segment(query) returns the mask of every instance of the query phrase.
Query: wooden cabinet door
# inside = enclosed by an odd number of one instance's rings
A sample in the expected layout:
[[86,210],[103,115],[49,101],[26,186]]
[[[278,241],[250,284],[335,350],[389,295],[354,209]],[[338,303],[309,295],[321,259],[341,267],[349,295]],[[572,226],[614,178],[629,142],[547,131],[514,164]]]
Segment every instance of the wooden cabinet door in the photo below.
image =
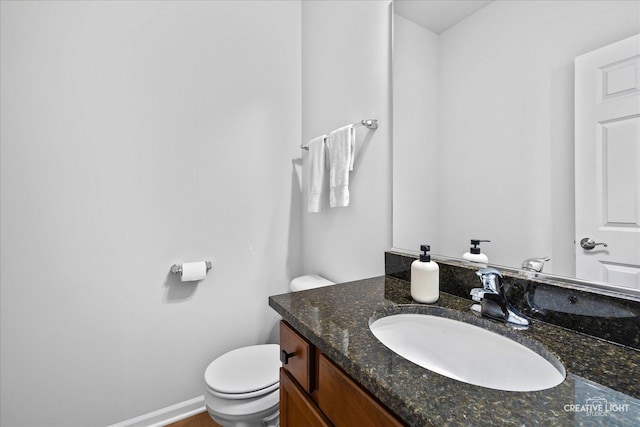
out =
[[312,401],[309,397],[297,384],[286,370],[281,368],[280,373],[280,427],[298,427],[302,426],[309,427],[328,427],[332,426],[331,424]]
[[372,397],[348,376],[332,363],[325,355],[321,354],[319,359],[318,386],[318,403],[321,410],[336,427],[366,426],[371,427],[385,427],[404,426],[389,411]]

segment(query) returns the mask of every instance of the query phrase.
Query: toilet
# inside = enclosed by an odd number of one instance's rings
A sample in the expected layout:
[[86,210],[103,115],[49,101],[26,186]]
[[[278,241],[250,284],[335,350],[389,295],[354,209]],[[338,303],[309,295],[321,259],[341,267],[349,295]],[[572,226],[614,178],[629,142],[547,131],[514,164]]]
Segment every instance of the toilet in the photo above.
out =
[[[264,344],[244,347],[233,350],[222,355],[209,364],[204,373],[205,391],[205,404],[210,417],[217,423],[224,427],[275,427],[279,425],[279,386],[280,348],[278,344]],[[293,292],[327,286],[335,283],[317,275],[307,275],[292,279],[289,289]]]

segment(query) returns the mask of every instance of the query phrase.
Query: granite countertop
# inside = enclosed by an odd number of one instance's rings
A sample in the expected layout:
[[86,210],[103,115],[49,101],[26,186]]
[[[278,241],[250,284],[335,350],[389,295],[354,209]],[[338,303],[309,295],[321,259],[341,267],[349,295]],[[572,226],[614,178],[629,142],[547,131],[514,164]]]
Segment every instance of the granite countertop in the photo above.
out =
[[[588,426],[595,425],[640,426],[640,351],[536,320],[528,330],[518,331],[507,325],[470,314],[471,301],[441,292],[439,301],[432,305],[415,304],[410,297],[410,283],[386,276],[382,276],[348,283],[269,297],[269,304],[293,327],[408,424],[412,426],[496,426]],[[463,383],[435,373],[410,362],[388,349],[375,338],[369,329],[369,319],[397,312],[427,312],[444,309],[451,316],[482,323],[491,330],[526,341],[534,340],[558,358],[566,368],[567,378],[563,383],[551,389],[533,392],[506,392]],[[600,403],[606,412],[587,412],[596,403]]]

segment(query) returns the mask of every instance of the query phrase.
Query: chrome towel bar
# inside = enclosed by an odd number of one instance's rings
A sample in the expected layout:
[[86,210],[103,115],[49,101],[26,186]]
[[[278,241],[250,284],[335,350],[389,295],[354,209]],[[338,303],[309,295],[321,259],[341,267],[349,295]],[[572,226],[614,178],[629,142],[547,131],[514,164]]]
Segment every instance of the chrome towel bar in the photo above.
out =
[[[368,129],[375,130],[378,128],[378,120],[376,119],[364,119],[359,122],[352,125],[354,127],[364,126],[368,128]],[[308,150],[309,148],[308,144],[302,144],[304,145],[300,145],[301,149]]]

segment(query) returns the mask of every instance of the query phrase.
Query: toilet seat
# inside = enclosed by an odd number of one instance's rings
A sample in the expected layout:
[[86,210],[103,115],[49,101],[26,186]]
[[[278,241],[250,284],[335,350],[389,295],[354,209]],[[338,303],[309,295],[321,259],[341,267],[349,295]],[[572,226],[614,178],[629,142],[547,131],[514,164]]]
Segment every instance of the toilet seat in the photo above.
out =
[[279,369],[281,365],[279,357],[279,344],[266,344],[239,348],[222,355],[209,364],[205,371],[204,379],[206,387],[211,394],[226,399],[245,399],[268,394],[279,387]]
[[208,392],[212,395],[220,398],[232,400],[247,399],[261,396],[267,394],[272,391],[279,389],[279,382],[265,388],[251,392],[245,393],[234,393],[236,394],[223,393],[211,388],[207,385],[205,385]]

